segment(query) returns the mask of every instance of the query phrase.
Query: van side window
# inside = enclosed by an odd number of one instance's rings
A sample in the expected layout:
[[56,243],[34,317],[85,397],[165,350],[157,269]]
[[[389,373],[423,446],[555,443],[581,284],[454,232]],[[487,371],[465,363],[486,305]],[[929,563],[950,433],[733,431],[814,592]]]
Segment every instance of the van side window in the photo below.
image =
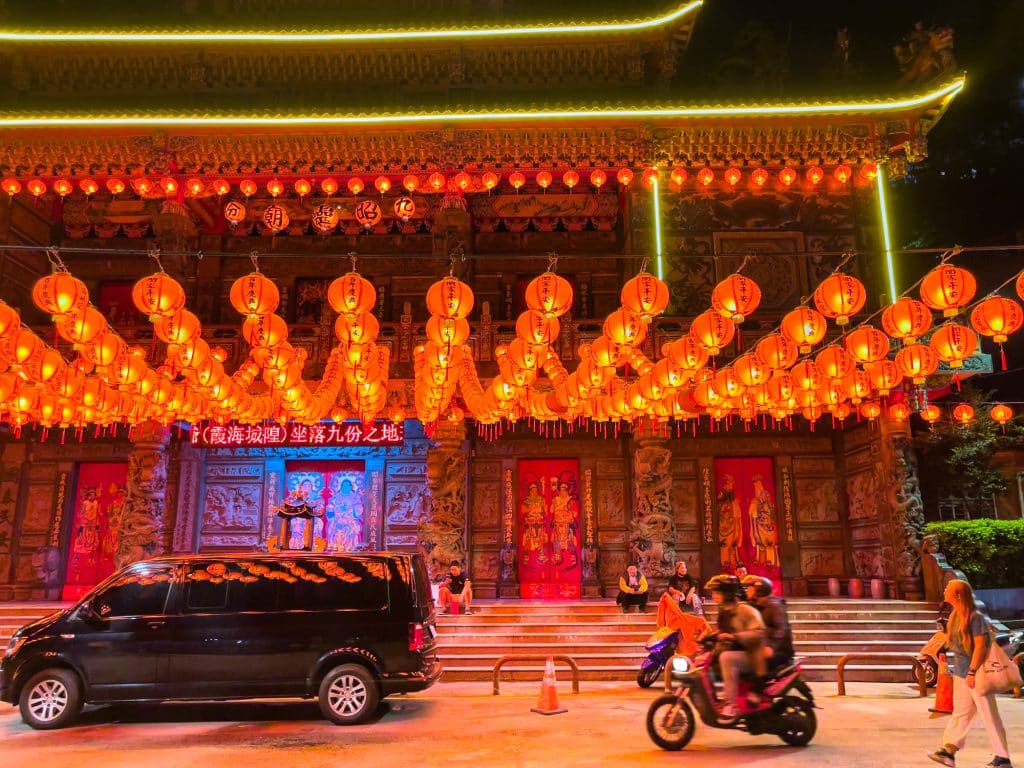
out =
[[126,572],[93,598],[92,605],[97,614],[106,618],[159,615],[164,613],[168,594],[175,575],[175,565],[155,565],[132,569]]
[[388,572],[384,561],[372,558],[338,557],[319,559],[304,559],[285,564],[288,574],[282,585],[282,596],[279,606],[280,610],[386,610],[388,606]]
[[269,611],[276,610],[278,586],[277,577],[269,576],[276,567],[273,563],[258,561],[242,561],[236,562],[215,560],[208,563],[201,562],[189,565],[185,578],[184,601],[184,611],[210,613],[233,612]]

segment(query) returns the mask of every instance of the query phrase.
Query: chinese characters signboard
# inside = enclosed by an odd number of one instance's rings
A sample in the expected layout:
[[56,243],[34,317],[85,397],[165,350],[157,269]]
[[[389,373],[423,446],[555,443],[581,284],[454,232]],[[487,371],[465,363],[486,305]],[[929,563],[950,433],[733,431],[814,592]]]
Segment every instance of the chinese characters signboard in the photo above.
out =
[[230,423],[222,425],[203,422],[193,426],[191,433],[191,444],[201,447],[303,447],[312,446],[335,447],[358,446],[401,446],[404,442],[404,425],[384,420],[369,423],[349,422],[340,424],[331,422],[312,425],[292,424],[283,425],[277,424],[245,425]]

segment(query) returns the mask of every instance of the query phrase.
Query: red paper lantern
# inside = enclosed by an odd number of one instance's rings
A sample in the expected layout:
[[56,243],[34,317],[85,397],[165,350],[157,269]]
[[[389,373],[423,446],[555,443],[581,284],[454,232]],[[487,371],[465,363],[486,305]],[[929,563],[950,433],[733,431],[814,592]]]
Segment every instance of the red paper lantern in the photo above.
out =
[[571,309],[573,301],[573,289],[569,281],[553,272],[549,271],[531,280],[527,287],[525,294],[525,301],[530,309],[540,312],[546,317],[560,317]]
[[249,316],[270,315],[278,308],[280,300],[280,293],[276,285],[262,273],[252,272],[235,280],[230,290],[229,299],[235,310],[242,315]]
[[379,322],[372,313],[364,313],[359,315],[339,315],[335,323],[335,330],[337,338],[341,341],[352,344],[366,344],[373,343],[378,338],[380,330]]
[[368,199],[359,202],[355,209],[355,217],[357,222],[366,229],[369,230],[381,222],[383,218],[383,213],[379,204],[373,200]]
[[216,194],[220,197],[222,197],[230,192],[231,186],[229,182],[223,178],[219,178],[213,182],[212,186]]
[[374,182],[375,189],[382,195],[388,192],[391,188],[391,181],[385,176],[382,175],[377,177]]
[[798,345],[794,341],[780,333],[772,333],[757,343],[755,350],[757,356],[762,363],[773,370],[786,369],[795,364],[799,356]]
[[805,306],[801,306],[791,311],[785,315],[781,323],[781,332],[797,344],[801,353],[805,354],[811,351],[812,347],[824,339],[827,329],[825,317],[815,310]]
[[647,334],[647,323],[637,314],[627,309],[619,309],[608,315],[603,325],[603,333],[612,343],[630,346],[636,346],[642,343]]
[[813,295],[814,302],[818,310],[827,317],[834,318],[837,325],[843,326],[849,323],[849,319],[863,308],[866,300],[866,291],[862,283],[857,278],[843,274],[832,274],[819,284]]
[[201,331],[201,324],[197,316],[188,310],[182,308],[158,319],[154,324],[154,331],[157,337],[168,344],[185,344],[197,338]]
[[711,302],[713,309],[739,325],[756,310],[761,300],[761,291],[757,283],[751,279],[740,274],[734,274],[719,282],[712,291]]
[[427,182],[428,187],[435,193],[440,193],[445,190],[447,181],[445,176],[439,172],[434,172],[428,177]]
[[941,417],[941,411],[937,405],[930,404],[919,412],[922,419],[931,425],[938,421]]
[[785,406],[794,395],[795,390],[795,386],[791,375],[787,373],[776,371],[768,382],[766,386],[769,397],[776,406]]
[[629,186],[634,178],[633,172],[628,168],[623,167],[618,170],[616,177],[619,184],[623,186]]
[[125,183],[121,178],[112,177],[107,179],[105,186],[110,193],[115,197],[123,192],[126,187]]
[[288,338],[288,326],[284,319],[276,314],[249,316],[243,323],[242,334],[251,347],[273,348]]
[[779,181],[785,186],[790,186],[797,180],[797,173],[792,168],[784,167],[779,171]]
[[557,339],[560,329],[559,321],[553,318],[547,318],[540,313],[532,310],[528,310],[520,314],[516,324],[516,335],[527,344],[537,347],[544,347],[550,345]]
[[484,186],[488,191],[493,189],[500,183],[500,178],[498,174],[492,171],[488,171],[483,174],[481,179]]
[[852,176],[852,170],[849,165],[841,164],[834,169],[833,175],[836,181],[842,184],[846,184]]
[[295,181],[293,185],[293,188],[296,194],[302,199],[310,193],[312,189],[312,185],[310,181],[301,177]]
[[735,325],[731,320],[712,310],[708,310],[696,317],[691,324],[689,331],[690,335],[709,352],[711,356],[718,355],[722,348],[731,342],[735,334]]
[[165,273],[159,272],[139,279],[133,287],[132,294],[133,302],[138,310],[152,319],[169,314],[184,306],[185,300],[185,292],[181,284]]
[[508,176],[510,185],[517,191],[525,184],[526,179],[524,174],[519,171],[514,171]]
[[881,406],[876,402],[870,401],[862,404],[860,410],[861,415],[870,421],[873,421],[879,417],[882,411]]
[[352,177],[347,181],[346,185],[348,189],[353,195],[357,196],[361,194],[365,187],[364,183],[360,177]]
[[946,363],[950,368],[957,369],[962,367],[965,360],[973,355],[977,348],[977,338],[972,330],[964,326],[956,324],[948,324],[940,327],[931,335],[930,344],[933,351],[938,355],[939,359]]
[[340,220],[340,214],[336,205],[329,203],[323,203],[318,205],[312,210],[310,220],[313,227],[318,233],[325,236],[330,234],[337,226]]
[[707,187],[714,181],[715,175],[713,170],[707,166],[698,171],[696,178],[700,185]]
[[762,187],[766,184],[770,177],[769,171],[762,167],[758,167],[753,170],[751,174],[751,181],[758,187]]
[[855,405],[859,403],[873,392],[869,375],[864,371],[854,369],[847,373],[841,380],[841,384],[844,392]]
[[954,420],[963,425],[970,423],[975,418],[975,409],[970,405],[966,403],[960,403],[953,409],[952,414]]
[[622,306],[627,310],[640,316],[645,322],[649,322],[652,318],[662,313],[667,308],[669,301],[669,291],[664,282],[647,272],[641,272],[626,283],[621,291],[621,297]]
[[888,336],[912,344],[932,326],[932,313],[924,303],[910,298],[901,298],[883,310],[881,322],[883,329]]
[[545,190],[550,186],[553,180],[552,174],[547,171],[540,171],[536,176],[536,182],[538,186]]
[[793,384],[796,390],[809,391],[813,391],[817,390],[824,384],[826,380],[814,362],[809,360],[805,360],[794,366],[790,373]]
[[56,329],[59,336],[72,344],[85,345],[95,340],[99,335],[107,330],[108,324],[103,315],[95,307],[87,306],[76,312],[72,312],[59,317],[56,322]]
[[285,208],[281,204],[273,203],[264,210],[263,221],[264,225],[275,234],[280,232],[287,228],[290,222],[290,218]]
[[590,182],[595,188],[599,189],[607,182],[607,175],[602,169],[594,169],[590,175]]
[[178,182],[172,177],[166,176],[159,180],[159,185],[164,195],[170,197],[176,194],[178,189]]
[[881,396],[886,396],[902,382],[903,375],[899,367],[892,361],[884,359],[874,362],[865,364],[864,369],[868,376],[873,389]]
[[11,197],[13,197],[21,192],[22,186],[16,178],[6,177],[0,183],[0,187]]
[[752,353],[748,353],[739,356],[732,362],[732,367],[741,383],[748,388],[767,382],[771,375],[772,369],[765,365]]
[[845,348],[859,363],[865,364],[881,360],[887,357],[890,347],[889,339],[884,333],[871,326],[861,326],[850,332],[845,338]]
[[937,370],[939,358],[930,347],[920,344],[910,344],[898,352],[894,361],[903,376],[910,379],[916,384],[923,384],[927,378]]
[[1015,284],[1015,289],[1018,296],[1024,302],[1024,271],[1022,271],[1018,277]]
[[728,185],[733,186],[739,183],[742,177],[742,174],[739,168],[734,166],[727,169],[724,174],[724,179]]
[[971,313],[971,325],[981,335],[992,337],[993,341],[997,343],[1002,343],[1006,341],[1009,335],[1019,330],[1024,324],[1024,313],[1018,303],[1012,300],[997,296],[993,296],[980,302]]
[[568,170],[562,175],[562,184],[571,191],[573,189],[577,186],[580,180],[579,174],[574,170]]
[[1012,408],[1003,404],[997,404],[992,407],[989,413],[991,419],[1000,425],[1004,425],[1013,418],[1014,412]]
[[671,170],[670,177],[670,181],[677,186],[681,188],[685,183],[688,177],[688,174],[685,168],[681,167],[675,167]]
[[468,317],[473,308],[475,299],[471,287],[450,275],[432,284],[427,293],[426,300],[428,311],[433,315],[444,318],[461,319]]
[[79,182],[79,186],[83,193],[88,197],[90,197],[98,191],[99,186],[95,180],[87,177]]
[[53,184],[53,189],[62,199],[73,192],[73,184],[67,179],[57,179]]
[[83,282],[74,277],[70,273],[61,271],[51,274],[37,280],[33,287],[32,294],[35,305],[48,314],[58,316],[81,309],[89,302],[88,290]]
[[889,407],[888,415],[894,422],[905,422],[909,417],[911,412],[909,406],[903,402],[898,402]]
[[258,190],[256,182],[251,179],[244,179],[239,184],[239,188],[245,197],[249,198],[256,194]]
[[39,198],[46,192],[46,184],[40,178],[33,178],[27,182],[27,189],[34,197]]
[[807,181],[814,186],[817,186],[824,178],[825,174],[823,169],[819,166],[813,166],[807,169],[806,174]]
[[472,177],[466,172],[463,171],[456,174],[453,180],[457,188],[464,192],[470,188],[472,184]]
[[416,204],[412,197],[406,195],[396,199],[393,205],[393,209],[395,216],[406,222],[416,214]]
[[942,264],[932,270],[923,278],[920,288],[921,297],[924,303],[933,309],[942,311],[945,317],[955,316],[961,308],[969,304],[976,292],[977,285],[974,277],[968,270],[949,264]]
[[684,370],[695,371],[705,366],[709,358],[708,350],[691,334],[680,338],[670,344],[668,348],[668,355],[675,365]]
[[224,205],[223,214],[226,219],[233,227],[245,220],[247,213],[246,207],[241,201],[229,201]]
[[327,296],[328,302],[334,310],[340,314],[363,314],[371,311],[376,304],[377,296],[375,287],[371,282],[355,272],[350,272],[333,281],[328,288]]
[[334,195],[339,190],[339,184],[337,180],[332,177],[327,177],[321,181],[320,188],[325,196],[330,197]]
[[442,318],[432,314],[426,324],[426,334],[427,338],[440,346],[455,346],[463,344],[468,340],[470,333],[469,323],[464,319],[458,319]]

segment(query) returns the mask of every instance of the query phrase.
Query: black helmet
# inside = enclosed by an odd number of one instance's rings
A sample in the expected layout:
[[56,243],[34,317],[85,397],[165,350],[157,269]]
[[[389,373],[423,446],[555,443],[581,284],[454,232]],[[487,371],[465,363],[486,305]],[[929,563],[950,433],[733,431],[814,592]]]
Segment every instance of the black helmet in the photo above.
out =
[[742,583],[744,588],[754,587],[756,597],[765,597],[770,596],[773,592],[773,584],[771,580],[763,576],[750,574],[743,578]]
[[741,593],[742,587],[739,579],[735,575],[729,574],[718,574],[707,581],[704,588],[708,592],[720,592],[729,599],[736,600]]

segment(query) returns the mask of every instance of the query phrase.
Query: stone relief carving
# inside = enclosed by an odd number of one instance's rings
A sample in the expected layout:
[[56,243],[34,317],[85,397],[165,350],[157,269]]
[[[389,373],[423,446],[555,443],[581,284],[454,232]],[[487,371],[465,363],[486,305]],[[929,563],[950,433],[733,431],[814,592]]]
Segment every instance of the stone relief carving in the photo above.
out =
[[884,569],[880,550],[876,549],[855,549],[853,553],[854,569],[857,576],[863,579],[867,579],[880,578],[884,576]]
[[801,573],[805,577],[809,576],[830,577],[842,576],[844,571],[842,550],[821,550],[804,548],[800,553]]
[[898,435],[891,438],[893,465],[886,493],[892,512],[891,523],[893,527],[897,573],[911,588],[918,588],[921,577],[921,543],[925,521],[924,508],[919,482],[916,455],[909,437]]
[[439,579],[453,560],[465,562],[465,482],[466,464],[464,452],[457,450],[435,449],[428,452],[426,465],[427,485],[430,497],[430,509],[428,518],[419,524],[421,543],[426,551],[431,578]]
[[473,552],[472,561],[469,572],[471,580],[497,580],[499,575],[500,569],[499,554],[494,552]]
[[681,481],[677,480],[673,483],[671,498],[674,518],[676,525],[682,527],[699,528],[698,509],[698,490],[696,481],[688,480]]
[[665,448],[648,445],[637,448],[634,455],[635,509],[633,518],[630,523],[630,552],[644,574],[650,577],[666,577],[671,575],[675,557],[675,543],[676,533],[670,494],[672,484],[671,465],[671,452]]
[[598,521],[600,526],[620,526],[624,524],[624,508],[625,504],[623,482],[617,478],[609,482],[598,482]]
[[165,526],[164,507],[167,473],[166,438],[159,427],[139,429],[159,433],[145,436],[151,439],[137,441],[129,457],[127,492],[115,556],[115,566],[120,567],[158,554]]
[[851,475],[847,479],[847,491],[849,503],[849,520],[876,518],[878,514],[878,509],[881,498],[877,475],[873,467],[867,471]]
[[231,485],[207,485],[202,516],[202,524],[204,532],[219,530],[256,530],[258,526],[261,486]]
[[472,522],[475,527],[498,527],[500,519],[499,486],[495,483],[486,483],[480,482],[475,485],[473,496],[472,513]]
[[796,484],[797,510],[797,518],[800,523],[835,522],[839,521],[836,482],[832,479],[797,479]]
[[422,484],[395,484],[389,483],[386,492],[386,521],[388,526],[394,526],[417,525],[426,518],[430,508],[430,499],[429,492],[426,486]]
[[617,581],[619,577],[623,574],[630,560],[629,553],[622,551],[604,551],[598,562],[598,569],[601,580],[610,582]]

